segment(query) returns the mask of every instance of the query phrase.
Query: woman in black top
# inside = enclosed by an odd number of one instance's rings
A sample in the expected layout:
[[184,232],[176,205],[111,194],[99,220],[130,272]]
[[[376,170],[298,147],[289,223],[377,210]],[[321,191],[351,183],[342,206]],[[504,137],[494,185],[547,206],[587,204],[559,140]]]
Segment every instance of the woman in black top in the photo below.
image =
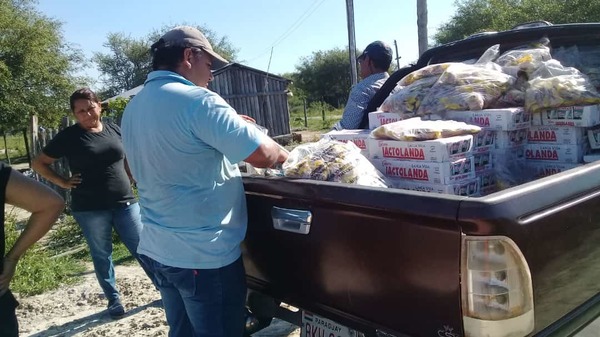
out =
[[[0,335],[8,337],[18,336],[18,326],[15,311],[18,303],[8,288],[14,275],[18,261],[27,249],[47,233],[64,208],[64,201],[58,194],[48,187],[13,170],[6,163],[0,162],[0,202],[2,209],[0,216],[0,269]],[[26,227],[5,257],[4,216],[4,207],[5,203],[17,206],[32,213]]]
[[[116,284],[112,255],[112,229],[114,228],[122,241],[134,257],[138,258],[137,248],[142,227],[140,209],[131,187],[132,178],[129,173],[121,140],[121,132],[119,126],[113,123],[102,122],[100,100],[89,88],[76,90],[70,97],[70,106],[78,123],[59,132],[33,161],[32,168],[44,177],[60,187],[71,190],[72,200],[71,209],[74,217],[80,226],[89,247],[97,279],[108,301],[108,311],[111,317],[116,318],[122,317],[125,313]],[[71,173],[70,177],[61,177],[49,166],[61,157],[66,157]],[[152,280],[152,274],[146,271]]]

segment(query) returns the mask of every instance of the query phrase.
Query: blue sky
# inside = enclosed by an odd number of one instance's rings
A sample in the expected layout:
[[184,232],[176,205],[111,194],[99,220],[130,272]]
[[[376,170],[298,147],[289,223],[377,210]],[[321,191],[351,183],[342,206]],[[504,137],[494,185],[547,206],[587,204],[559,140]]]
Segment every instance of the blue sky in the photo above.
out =
[[[166,1],[148,0],[106,0],[95,2],[76,0],[39,0],[38,10],[47,16],[62,22],[64,38],[84,51],[88,58],[95,52],[107,52],[103,45],[109,32],[121,32],[136,38],[144,37],[155,29],[184,22],[191,24],[203,24],[215,31],[220,36],[226,35],[239,51],[238,56],[242,63],[255,68],[276,73],[292,72],[302,57],[310,56],[314,51],[331,49],[336,47],[343,48],[348,45],[346,0],[233,0],[211,1],[189,0]],[[417,59],[418,55],[416,16],[416,0],[354,0],[355,32],[357,48],[361,49],[374,40],[382,40],[392,45],[397,41],[401,67]],[[441,24],[448,21],[454,12],[453,0],[428,0],[428,30],[431,37]],[[96,79],[100,75],[92,63],[84,73]],[[271,65],[268,60],[273,46]]]

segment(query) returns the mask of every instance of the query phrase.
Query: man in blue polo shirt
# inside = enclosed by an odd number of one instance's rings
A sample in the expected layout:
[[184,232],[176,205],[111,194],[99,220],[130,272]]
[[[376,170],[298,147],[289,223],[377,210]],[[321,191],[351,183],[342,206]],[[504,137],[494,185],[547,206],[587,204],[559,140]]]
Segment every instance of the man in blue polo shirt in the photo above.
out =
[[212,77],[211,70],[224,66],[228,62],[215,52],[203,34],[195,28],[182,26],[167,32],[151,48],[153,59],[153,71],[149,74],[142,91],[137,94],[126,107],[122,121],[122,137],[129,165],[137,183],[144,226],[138,248],[142,260],[155,273],[170,328],[169,336],[242,336],[244,327],[244,309],[246,292],[245,275],[241,257],[240,244],[245,235],[247,223],[247,210],[241,175],[236,163],[243,160],[256,167],[270,167],[287,159],[287,152],[243,118],[217,94],[206,88]]

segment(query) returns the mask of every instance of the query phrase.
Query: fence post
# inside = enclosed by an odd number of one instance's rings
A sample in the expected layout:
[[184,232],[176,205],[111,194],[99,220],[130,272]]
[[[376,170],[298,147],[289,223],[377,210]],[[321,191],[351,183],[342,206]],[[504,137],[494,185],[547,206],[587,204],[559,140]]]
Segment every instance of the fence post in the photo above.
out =
[[23,129],[23,139],[24,139],[27,156],[29,166],[31,169],[32,159],[31,153],[30,151],[28,137],[27,133],[27,129]]
[[303,99],[303,103],[304,119],[304,125],[306,129],[308,127],[307,116],[307,110],[306,99]]
[[8,164],[11,165],[11,161],[10,159],[9,152],[7,144],[7,139],[6,134],[7,133],[3,132],[4,146],[4,150],[6,158]]
[[37,147],[39,140],[39,136],[38,119],[36,115],[33,115],[30,117],[29,130],[31,136],[30,141],[30,149],[31,157],[33,157],[37,156],[39,149]]

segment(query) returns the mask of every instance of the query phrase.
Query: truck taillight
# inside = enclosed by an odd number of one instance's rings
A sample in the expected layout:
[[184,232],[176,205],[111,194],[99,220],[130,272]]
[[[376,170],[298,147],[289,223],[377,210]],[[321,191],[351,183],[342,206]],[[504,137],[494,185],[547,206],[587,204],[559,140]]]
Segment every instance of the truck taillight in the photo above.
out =
[[526,260],[517,246],[511,239],[501,236],[489,236],[483,237],[463,236],[461,268],[461,276],[463,319],[465,336],[492,337],[524,336],[534,330],[534,310],[531,275]]

